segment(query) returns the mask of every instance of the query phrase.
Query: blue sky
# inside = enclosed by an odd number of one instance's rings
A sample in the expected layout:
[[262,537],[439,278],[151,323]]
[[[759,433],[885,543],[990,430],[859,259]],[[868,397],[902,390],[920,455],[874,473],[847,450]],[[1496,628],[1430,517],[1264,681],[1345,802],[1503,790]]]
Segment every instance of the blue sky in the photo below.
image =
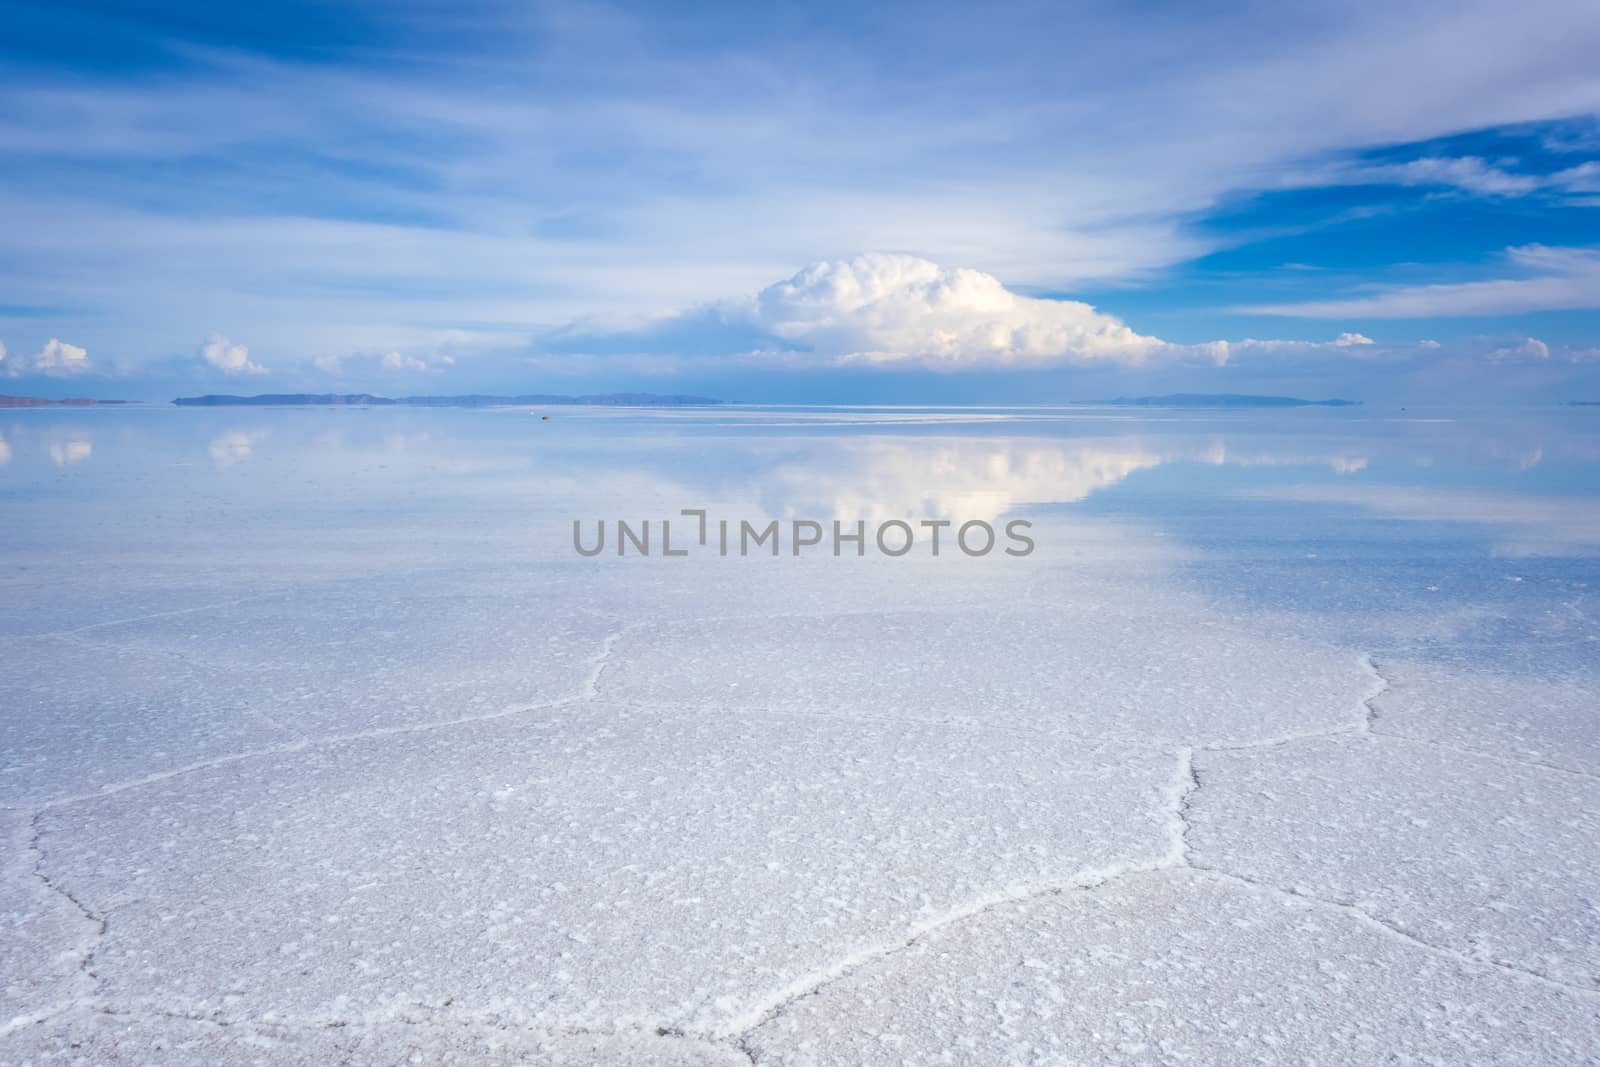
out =
[[1243,391],[1484,402],[1600,398],[1600,32],[1593,2],[1261,4],[1136,3],[972,5],[204,4],[5,4],[0,54],[0,345],[0,392],[165,398],[178,393],[355,390],[395,393],[657,390],[769,401],[1029,402],[1093,399],[1122,392]]

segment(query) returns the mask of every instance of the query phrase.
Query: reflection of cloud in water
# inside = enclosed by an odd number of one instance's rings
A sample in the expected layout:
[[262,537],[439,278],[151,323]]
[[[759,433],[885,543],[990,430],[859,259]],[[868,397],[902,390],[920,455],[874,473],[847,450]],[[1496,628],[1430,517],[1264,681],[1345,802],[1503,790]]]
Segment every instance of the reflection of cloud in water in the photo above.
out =
[[1205,447],[1187,454],[1180,450],[1168,450],[1165,457],[1170,460],[1184,459],[1219,466],[1262,467],[1287,466],[1327,466],[1338,474],[1358,473],[1368,467],[1370,459],[1367,455],[1342,452],[1331,454],[1309,454],[1302,451],[1289,452],[1276,450],[1230,448],[1223,438],[1216,438]]
[[219,435],[210,441],[208,448],[213,463],[219,468],[225,468],[252,458],[254,446],[267,437],[269,433],[263,429],[250,431],[232,431]]
[[1519,451],[1504,450],[1493,453],[1498,457],[1520,470],[1529,470],[1538,465],[1544,459],[1543,447],[1531,446]]
[[92,442],[86,438],[74,438],[63,442],[52,443],[48,450],[50,457],[57,466],[64,466],[90,459],[93,449]]
[[11,458],[11,449],[4,437],[0,437],[0,465],[8,463]]
[[1130,438],[1107,438],[1065,443],[1036,440],[965,440],[936,442],[873,438],[849,445],[832,461],[780,466],[763,487],[762,500],[768,513],[794,516],[829,515],[871,519],[941,517],[992,520],[1019,506],[1075,503],[1138,472],[1172,462],[1195,462],[1218,466],[1319,465],[1344,473],[1365,469],[1367,457],[1344,452],[1321,456],[1230,448],[1219,438],[1198,446]]
[[1095,490],[1121,481],[1134,471],[1159,465],[1164,458],[1135,446],[1117,448],[1101,444],[1074,446],[967,441],[929,445],[912,441],[868,441],[842,470],[792,466],[778,469],[769,497],[777,496],[778,512],[800,515],[815,513],[874,519],[946,516],[990,520],[1020,504],[1067,503],[1081,500]]
[[1492,492],[1431,489],[1418,486],[1372,485],[1316,485],[1245,491],[1239,494],[1254,499],[1356,506],[1392,519],[1463,523],[1504,528],[1511,536],[1495,545],[1498,554],[1513,556],[1582,554],[1600,547],[1600,500],[1584,498],[1541,497]]

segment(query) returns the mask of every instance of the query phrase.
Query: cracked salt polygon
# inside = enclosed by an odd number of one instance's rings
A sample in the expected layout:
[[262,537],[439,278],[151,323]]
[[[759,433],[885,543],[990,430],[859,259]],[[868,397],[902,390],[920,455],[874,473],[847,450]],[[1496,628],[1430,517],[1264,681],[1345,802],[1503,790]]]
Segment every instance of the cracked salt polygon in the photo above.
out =
[[[142,788],[136,804],[121,795],[52,808],[40,819],[52,874],[93,907],[117,914],[95,955],[104,999],[128,1007],[329,1022],[334,998],[349,997],[350,1019],[379,1018],[417,1003],[465,1021],[489,1002],[508,1005],[487,1015],[513,1025],[683,1024],[705,1031],[724,1029],[774,991],[931,918],[1013,887],[1069,879],[1081,871],[1155,862],[1168,848],[1172,754],[1122,745],[1091,747],[1041,737],[1022,747],[1007,733],[788,716],[617,709],[592,702],[488,722],[322,745],[205,770]],[[507,781],[520,786],[510,803],[490,795]],[[271,950],[289,938],[301,947],[292,958]]]
[[[1195,758],[1203,786],[1191,796],[1189,844],[1196,862],[1331,900],[1348,903],[1428,944],[1469,957],[1518,969],[1600,993],[1600,915],[1592,905],[1600,890],[1600,778],[1529,766],[1376,734],[1241,752],[1201,752]],[[1272,803],[1259,801],[1270,790]]]
[[[1600,1018],[1593,998],[1489,968],[1472,968],[1403,942],[1334,909],[1203,872],[1176,869],[1127,875],[1099,886],[1010,903],[931,934],[904,951],[875,960],[797,1002],[745,1039],[760,1063],[783,1066],[878,1062],[872,1034],[891,1026],[907,1037],[894,1062],[944,1063],[958,1047],[957,1062],[1070,1064],[1131,1062],[1278,1063],[1303,1059],[1364,1066],[1406,1061],[1515,1065],[1588,1063],[1600,1041]],[[1022,961],[1043,957],[1046,967],[1029,967]]]

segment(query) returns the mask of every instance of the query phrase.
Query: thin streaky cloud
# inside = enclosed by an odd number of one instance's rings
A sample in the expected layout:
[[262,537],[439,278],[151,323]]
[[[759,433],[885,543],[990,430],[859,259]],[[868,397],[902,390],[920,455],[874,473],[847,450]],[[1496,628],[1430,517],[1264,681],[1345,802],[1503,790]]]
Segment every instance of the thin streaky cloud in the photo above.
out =
[[1352,318],[1393,319],[1507,315],[1538,311],[1600,308],[1600,249],[1558,249],[1527,247],[1506,250],[1508,265],[1537,273],[1532,276],[1445,284],[1394,287],[1347,298],[1239,308],[1243,313],[1312,318]]

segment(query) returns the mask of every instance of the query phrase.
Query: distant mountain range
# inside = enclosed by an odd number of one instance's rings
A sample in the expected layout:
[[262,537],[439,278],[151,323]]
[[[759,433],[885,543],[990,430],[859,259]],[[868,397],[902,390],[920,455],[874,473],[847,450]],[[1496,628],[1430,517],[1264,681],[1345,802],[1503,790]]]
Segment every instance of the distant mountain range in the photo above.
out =
[[56,406],[80,406],[117,405],[131,403],[124,400],[105,400],[89,398],[78,398],[54,399],[24,396],[16,396],[0,394],[0,408]]
[[1291,397],[1251,395],[1245,394],[1170,394],[1158,396],[1119,397],[1107,403],[1114,405],[1131,406],[1213,407],[1289,407],[1320,406],[1337,407],[1360,405],[1360,401],[1340,399],[1313,400]]
[[551,405],[654,407],[702,406],[722,404],[718,399],[687,395],[662,395],[646,393],[625,393],[577,396],[536,394],[510,396],[488,395],[385,397],[362,393],[358,394],[268,394],[252,396],[212,395],[176,398],[171,402],[180,406],[378,406],[477,407]]

